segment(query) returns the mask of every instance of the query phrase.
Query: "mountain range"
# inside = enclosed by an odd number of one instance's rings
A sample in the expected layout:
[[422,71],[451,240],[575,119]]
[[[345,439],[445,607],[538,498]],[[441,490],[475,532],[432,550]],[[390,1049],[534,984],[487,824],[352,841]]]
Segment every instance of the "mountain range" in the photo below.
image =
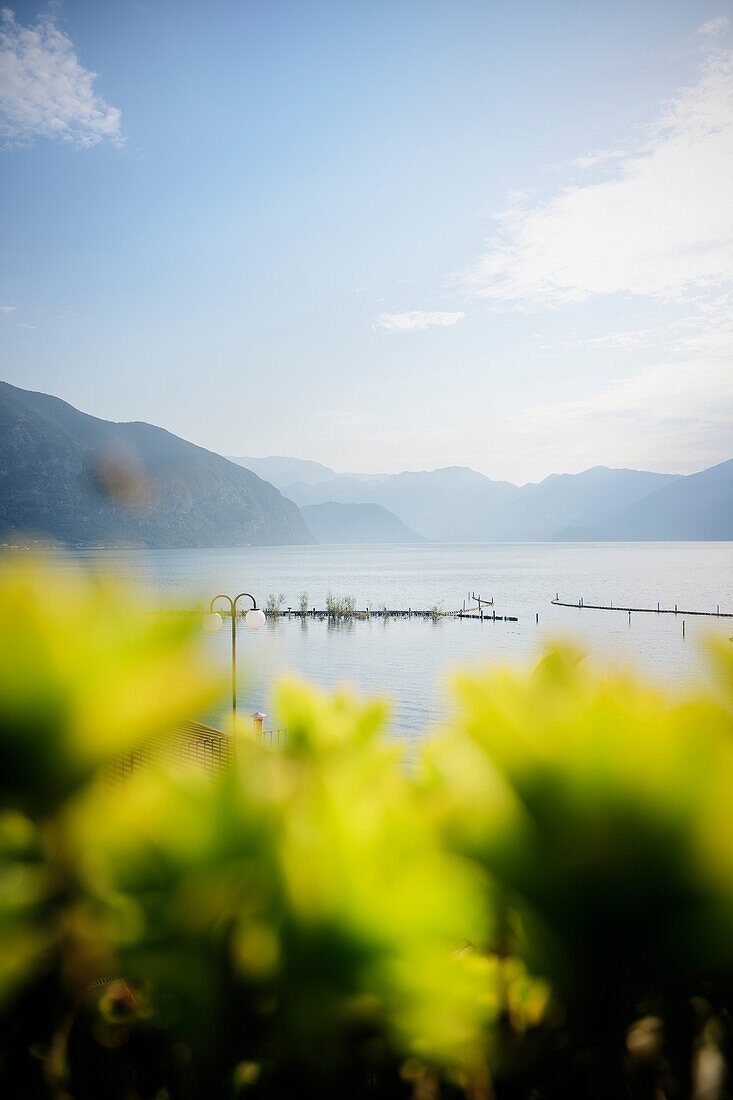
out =
[[733,540],[733,459],[694,474],[677,478],[592,528],[573,532],[565,532],[564,537],[576,539],[639,541],[666,540]]
[[13,544],[33,537],[78,545],[115,544],[161,547],[224,546],[356,542],[579,540],[733,540],[733,459],[690,476],[596,466],[579,474],[552,474],[539,483],[517,486],[459,466],[389,475],[339,474],[321,463],[282,456],[227,459],[144,422],[114,423],[87,415],[58,398],[0,383],[0,539]]
[[278,458],[279,468],[269,470],[283,494],[304,508],[329,502],[344,504],[376,504],[391,511],[418,534],[436,541],[661,540],[733,539],[733,459],[692,475],[666,474],[598,466],[577,474],[552,474],[539,483],[520,486],[492,480],[466,467],[451,467],[430,471],[371,476],[338,474],[327,467],[300,469],[299,460]]
[[426,541],[400,520],[396,515],[379,505],[366,503],[326,503],[304,506],[300,511],[317,542],[336,544],[405,543]]
[[185,441],[163,429],[144,423],[112,423],[83,413],[58,398],[20,389],[3,382],[0,386],[0,538],[9,543],[31,536],[77,545],[114,544],[159,547],[295,544],[314,541],[296,505],[282,496],[274,486],[219,455]]

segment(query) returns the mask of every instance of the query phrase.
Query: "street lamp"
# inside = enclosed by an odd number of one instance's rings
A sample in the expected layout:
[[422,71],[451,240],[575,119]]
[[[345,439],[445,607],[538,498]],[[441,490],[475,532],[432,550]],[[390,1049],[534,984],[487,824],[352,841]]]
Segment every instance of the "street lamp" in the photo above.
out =
[[253,607],[245,614],[245,622],[248,627],[255,630],[263,626],[266,620],[263,611],[257,607],[256,601],[251,594],[244,592],[233,598],[225,594],[216,595],[211,601],[209,611],[203,615],[203,629],[209,633],[216,633],[224,623],[221,614],[214,610],[214,605],[217,600],[222,599],[227,600],[231,606],[232,629],[232,704],[233,728],[236,721],[237,684],[236,667],[236,609],[238,601],[245,596],[252,601]]

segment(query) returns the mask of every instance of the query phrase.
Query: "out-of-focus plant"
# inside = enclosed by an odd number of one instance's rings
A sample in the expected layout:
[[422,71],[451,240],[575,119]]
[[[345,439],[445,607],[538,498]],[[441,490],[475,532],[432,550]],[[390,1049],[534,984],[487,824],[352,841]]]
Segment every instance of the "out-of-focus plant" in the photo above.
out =
[[79,880],[79,848],[69,835],[67,817],[69,807],[119,753],[135,749],[151,736],[158,736],[215,698],[219,686],[199,658],[191,638],[198,626],[189,616],[153,614],[128,591],[108,580],[58,569],[38,559],[7,557],[0,568],[0,1058],[6,1095],[34,1096],[44,1084],[51,1095],[62,1086],[68,1071],[67,1053],[70,1028],[93,980],[112,973],[113,959],[107,917]]
[[308,610],[308,595],[307,591],[301,591],[299,598],[299,608],[301,616],[306,617]]
[[[490,874],[506,906],[509,951],[518,951],[537,971],[548,975],[565,1014],[554,1041],[548,1038],[542,1070],[548,1095],[567,1095],[570,1080],[578,1095],[617,1096],[642,1080],[640,1095],[689,1094],[695,1057],[714,1033],[719,1050],[730,1046],[729,1011],[733,1004],[733,723],[733,664],[729,650],[715,653],[730,694],[675,700],[629,676],[600,676],[573,651],[560,647],[543,659],[532,674],[503,671],[457,677],[457,728],[432,742],[424,754],[422,780],[433,811],[452,849],[478,861]],[[708,1023],[719,1011],[725,1023],[711,1032]],[[635,1025],[651,1017],[655,1027]],[[539,1069],[524,1065],[529,1077]]]
[[283,687],[276,708],[289,732],[285,749],[275,751],[239,730],[234,765],[217,775],[147,768],[113,783],[109,764],[207,705],[217,687],[197,653],[197,620],[152,614],[116,583],[13,559],[0,574],[0,1086],[4,1095],[65,1100],[193,1100],[200,1097],[414,1097],[523,1098],[720,1096],[731,1047],[729,1014],[733,1001],[733,831],[729,806],[733,780],[733,669],[730,654],[719,652],[722,686],[717,694],[675,701],[629,677],[599,677],[576,655],[559,647],[532,672],[495,672],[459,677],[456,727],[426,743],[410,768],[383,735],[386,707],[292,685]]
[[80,808],[75,822],[90,888],[115,901],[124,915],[116,942],[122,971],[136,982],[147,979],[165,995],[168,1007],[160,1025],[175,1030],[191,1057],[197,1090],[224,1096],[238,1065],[248,1067],[250,1089],[268,1096],[367,1094],[374,1078],[400,1083],[399,1064],[440,1068],[451,1074],[485,1076],[485,1028],[500,1012],[501,984],[489,961],[461,948],[469,935],[477,943],[486,941],[488,914],[481,876],[473,865],[441,849],[434,825],[380,734],[384,710],[378,703],[360,707],[343,695],[332,699],[298,685],[282,690],[278,708],[289,729],[288,751],[273,752],[246,738],[239,747],[236,769],[213,784],[142,775],[101,815],[102,789]]
[[27,565],[19,558],[9,558],[0,567],[0,795],[4,804],[42,819],[114,754],[129,749],[200,708],[211,698],[215,685],[191,639],[197,636],[198,623],[192,615],[154,613],[127,590],[109,579]]
[[384,1093],[408,1094],[432,1074],[479,1083],[486,1081],[487,1033],[505,1001],[503,964],[469,945],[489,942],[491,908],[478,866],[446,850],[414,784],[380,734],[386,709],[292,687],[284,690],[278,707],[289,730],[287,751],[274,752],[241,733],[234,767],[214,778],[191,772],[167,775],[151,766],[123,781],[114,781],[108,764],[207,704],[216,685],[201,664],[195,640],[199,624],[189,617],[152,614],[111,581],[12,562],[4,563],[1,584],[0,762],[3,809],[0,824],[0,926],[4,943],[0,971],[0,1079],[9,1095],[119,1098],[232,1096],[238,1088],[268,1096],[369,1094],[377,1084]]

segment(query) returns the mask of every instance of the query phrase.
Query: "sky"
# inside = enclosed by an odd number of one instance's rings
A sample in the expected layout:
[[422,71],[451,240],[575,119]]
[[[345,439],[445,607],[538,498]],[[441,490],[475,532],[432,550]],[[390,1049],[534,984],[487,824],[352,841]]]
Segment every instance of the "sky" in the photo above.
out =
[[601,464],[687,473],[733,457],[733,3],[666,0],[474,2],[470,0],[272,0],[200,3],[173,0],[68,0],[43,6],[15,2],[0,18],[0,378],[26,388],[52,393],[106,420],[147,420],[223,455],[290,455],[318,460],[340,471],[383,473],[460,465],[518,483]]

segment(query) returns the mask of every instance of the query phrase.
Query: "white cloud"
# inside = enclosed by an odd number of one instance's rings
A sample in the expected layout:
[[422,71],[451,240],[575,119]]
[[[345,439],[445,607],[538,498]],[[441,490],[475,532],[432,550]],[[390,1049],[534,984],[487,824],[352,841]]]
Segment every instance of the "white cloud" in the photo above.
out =
[[668,338],[658,330],[634,330],[630,331],[611,331],[595,337],[579,338],[565,341],[563,346],[574,350],[586,348],[619,349],[633,349],[646,348],[668,342]]
[[430,312],[416,310],[404,313],[396,313],[382,312],[372,326],[375,331],[386,333],[400,333],[426,330],[431,327],[451,327],[464,318],[466,313],[460,311],[456,312],[436,311]]
[[[496,219],[497,231],[478,264],[460,278],[470,296],[488,301],[496,308],[530,311],[598,300],[594,331],[566,340],[564,348],[617,351],[616,378],[572,400],[527,405],[507,421],[508,438],[530,447],[538,466],[580,469],[600,461],[646,467],[689,470],[712,464],[733,454],[733,202],[733,52],[708,43],[709,54],[696,83],[681,90],[663,106],[658,120],[629,153],[612,148],[577,158],[571,166],[603,171],[601,181],[569,185],[544,201],[531,191],[513,193]],[[654,328],[625,330],[607,323],[614,297],[641,297],[664,304],[667,321]],[[725,30],[725,22],[713,21],[700,30],[709,39]],[[635,356],[646,350],[646,365],[622,368],[625,356]]]
[[698,83],[679,92],[676,98],[667,104],[647,143],[637,151],[612,159],[613,174],[603,182],[569,187],[544,203],[530,194],[512,196],[509,208],[497,216],[498,230],[480,261],[461,280],[472,295],[511,308],[531,309],[585,301],[595,296],[615,294],[641,295],[667,302],[685,302],[733,281],[733,84],[733,51],[715,50],[703,67]]
[[12,312],[17,308],[13,305],[0,306],[0,312],[7,314]]
[[577,167],[584,170],[606,164],[613,161],[622,159],[627,155],[623,150],[609,149],[588,153],[575,158],[570,162],[572,166]]
[[722,16],[708,21],[699,27],[697,33],[703,37],[712,38],[717,37],[723,33],[729,24],[729,21],[727,17]]
[[4,8],[0,14],[0,138],[8,146],[30,143],[35,137],[57,138],[77,147],[87,148],[107,138],[117,144],[122,142],[120,128],[121,112],[111,106],[92,88],[97,75],[81,66],[71,39],[56,27],[50,15],[40,15],[35,25],[23,26],[16,21],[12,11]]
[[21,327],[27,329],[35,329],[36,326],[27,323],[21,322],[17,322],[15,327]]

